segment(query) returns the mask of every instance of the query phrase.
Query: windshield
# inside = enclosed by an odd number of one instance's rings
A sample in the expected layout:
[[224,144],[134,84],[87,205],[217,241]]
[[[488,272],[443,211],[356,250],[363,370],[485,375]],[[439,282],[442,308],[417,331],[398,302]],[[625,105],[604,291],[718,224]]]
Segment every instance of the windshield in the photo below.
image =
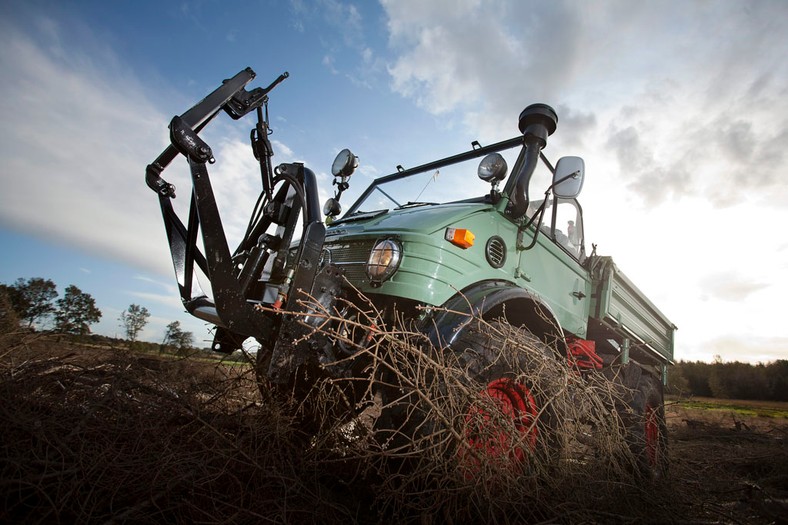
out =
[[359,202],[357,212],[367,212],[384,209],[394,209],[421,204],[436,204],[481,196],[489,192],[491,186],[476,178],[476,168],[477,162],[461,170],[459,165],[433,170],[429,172],[412,175],[401,179],[380,184],[372,183],[372,191],[368,196]]
[[[482,159],[482,155],[479,157],[431,168],[413,173],[405,170],[401,175],[397,173],[376,179],[349,210],[345,218],[358,214],[459,201],[468,199],[481,198],[490,193],[491,185],[479,179],[477,175],[478,166]],[[510,174],[519,153],[519,148],[511,148],[500,152],[504,157],[508,165],[507,176]],[[500,182],[499,189],[503,188],[504,182]]]
[[[555,199],[550,196],[545,207],[543,221],[540,226],[541,232],[576,258],[581,258],[584,250],[582,211],[576,199]],[[534,215],[544,203],[544,199],[529,202],[528,217]]]

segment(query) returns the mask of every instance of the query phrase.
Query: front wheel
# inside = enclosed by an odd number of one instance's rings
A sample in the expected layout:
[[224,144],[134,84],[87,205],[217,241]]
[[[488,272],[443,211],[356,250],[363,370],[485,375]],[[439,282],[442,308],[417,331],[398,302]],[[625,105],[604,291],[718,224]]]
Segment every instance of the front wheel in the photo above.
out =
[[500,464],[504,462],[519,470],[528,465],[533,466],[554,454],[555,442],[553,434],[554,410],[540,370],[552,361],[550,349],[530,332],[501,322],[494,321],[489,324],[469,329],[452,345],[471,384],[480,386],[477,396],[466,405],[462,435],[465,442],[458,448],[458,460],[467,477],[479,469],[482,463]]

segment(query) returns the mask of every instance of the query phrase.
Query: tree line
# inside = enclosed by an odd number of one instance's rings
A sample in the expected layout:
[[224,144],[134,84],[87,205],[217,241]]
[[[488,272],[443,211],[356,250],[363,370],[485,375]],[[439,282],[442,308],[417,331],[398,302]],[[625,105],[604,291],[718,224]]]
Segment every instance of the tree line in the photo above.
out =
[[82,335],[90,333],[90,325],[99,322],[103,313],[96,307],[95,300],[90,294],[84,292],[74,285],[69,285],[65,290],[63,297],[58,298],[57,285],[51,280],[38,277],[25,280],[21,277],[12,285],[0,284],[0,293],[2,300],[0,308],[4,317],[14,316],[31,331],[35,326],[53,318],[55,331]]
[[[56,332],[84,335],[90,333],[90,326],[101,319],[102,313],[96,306],[93,297],[72,284],[66,288],[63,297],[58,298],[57,286],[51,279],[35,278],[26,279],[19,278],[12,285],[0,284],[0,333],[6,333],[21,326],[30,331],[37,326],[52,322]],[[734,399],[788,401],[788,359],[765,364],[753,364],[738,362],[723,362],[718,356],[713,363],[680,361],[668,371],[668,391],[675,394]],[[149,320],[150,314],[144,306],[132,304],[120,314],[119,320],[128,341],[134,343]],[[182,329],[179,321],[174,321],[167,325],[161,347],[174,347],[180,352],[193,348],[193,334]]]
[[[102,316],[102,312],[97,308],[93,297],[72,284],[65,289],[63,297],[58,298],[57,285],[50,279],[37,277],[26,279],[20,278],[10,285],[0,283],[0,331],[9,332],[21,327],[29,331],[51,324],[56,332],[80,335],[90,334],[90,326],[98,322]],[[126,337],[130,342],[134,343],[150,318],[150,312],[143,306],[132,304],[123,311],[118,319],[125,332]],[[193,342],[193,333],[181,330],[180,321],[174,321],[167,325],[162,346],[173,346],[181,350],[192,348]]]
[[[124,327],[127,339],[132,343],[136,341],[139,333],[147,323],[150,316],[149,312],[145,307],[135,304],[131,304],[127,309],[122,312],[119,318],[123,327]],[[164,338],[162,342],[162,346],[174,346],[180,350],[184,350],[192,348],[193,342],[193,333],[181,330],[180,321],[173,321],[167,325]]]
[[788,401],[788,360],[779,360],[769,363],[752,364],[739,362],[724,362],[717,356],[713,363],[680,361],[668,370],[668,385],[670,393],[729,399]]

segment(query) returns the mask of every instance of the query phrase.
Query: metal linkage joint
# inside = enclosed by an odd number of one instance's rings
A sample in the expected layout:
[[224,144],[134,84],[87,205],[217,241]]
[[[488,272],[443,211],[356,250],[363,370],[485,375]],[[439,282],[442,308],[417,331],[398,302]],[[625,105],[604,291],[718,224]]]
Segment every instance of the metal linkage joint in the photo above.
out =
[[170,138],[173,145],[179,152],[193,161],[200,163],[208,162],[212,164],[215,160],[212,154],[211,148],[203,141],[191,127],[189,127],[181,117],[175,115],[170,124]]
[[160,177],[161,169],[155,165],[152,164],[147,166],[145,180],[148,187],[158,194],[163,197],[175,198],[175,185],[168,183]]

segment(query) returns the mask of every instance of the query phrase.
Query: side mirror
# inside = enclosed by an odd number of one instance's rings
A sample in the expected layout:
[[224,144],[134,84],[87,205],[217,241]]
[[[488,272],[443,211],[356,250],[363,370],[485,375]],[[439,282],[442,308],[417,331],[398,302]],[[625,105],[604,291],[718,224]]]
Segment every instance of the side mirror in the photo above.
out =
[[559,159],[556,165],[553,180],[553,192],[556,198],[571,199],[575,198],[580,194],[584,180],[584,162],[582,158],[573,156],[567,156]]

